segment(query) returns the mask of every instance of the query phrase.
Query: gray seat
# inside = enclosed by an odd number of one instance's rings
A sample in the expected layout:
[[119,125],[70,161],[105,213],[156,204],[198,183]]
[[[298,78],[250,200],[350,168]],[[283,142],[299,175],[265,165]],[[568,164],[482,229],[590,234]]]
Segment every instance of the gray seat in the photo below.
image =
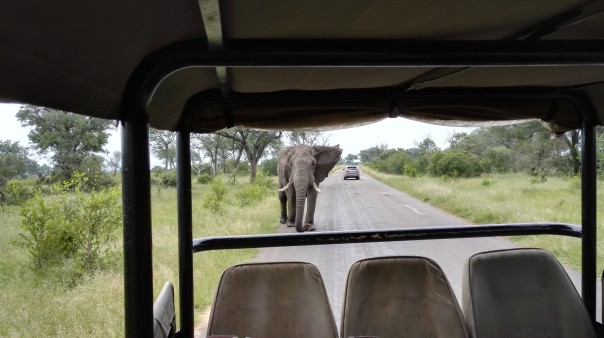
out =
[[207,332],[208,336],[218,336],[225,335],[258,338],[298,338],[317,337],[334,338],[338,336],[337,329],[333,315],[319,270],[313,264],[300,262],[277,262],[273,263],[256,263],[237,265],[226,269],[221,278],[211,311]]
[[172,337],[175,333],[175,318],[174,293],[174,289],[172,283],[166,282],[156,299],[153,305],[154,338],[167,338]]
[[572,282],[564,269],[552,254],[542,249],[513,249],[480,253],[471,257],[465,264],[463,279],[462,304],[469,332],[475,337],[595,337],[595,332],[583,303]]
[[462,314],[456,298],[445,275],[437,263],[426,257],[383,257],[360,260],[354,263],[349,270],[346,286],[342,312],[341,336],[346,338],[353,336],[375,336],[381,338],[420,337],[467,337]]

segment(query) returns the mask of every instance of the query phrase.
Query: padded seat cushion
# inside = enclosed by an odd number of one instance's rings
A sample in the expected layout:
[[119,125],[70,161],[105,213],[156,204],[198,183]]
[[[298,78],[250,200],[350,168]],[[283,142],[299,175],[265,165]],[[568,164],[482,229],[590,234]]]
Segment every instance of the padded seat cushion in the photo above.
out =
[[260,263],[236,265],[225,270],[220,281],[213,305],[207,331],[208,335],[231,335],[241,337],[264,338],[279,338],[288,337],[295,338],[320,337],[333,338],[338,337],[337,329],[333,315],[319,270],[313,264],[300,262],[280,262],[276,263]]
[[353,264],[349,271],[344,299],[341,328],[343,337],[356,336],[376,336],[380,338],[419,337],[467,337],[460,308],[448,281],[440,267],[432,260],[422,257],[381,257],[362,260]]
[[584,305],[572,282],[564,269],[552,254],[547,251],[539,249],[514,249],[481,253],[471,256],[464,268],[462,299],[463,308],[470,332],[476,337],[595,337],[594,330]]

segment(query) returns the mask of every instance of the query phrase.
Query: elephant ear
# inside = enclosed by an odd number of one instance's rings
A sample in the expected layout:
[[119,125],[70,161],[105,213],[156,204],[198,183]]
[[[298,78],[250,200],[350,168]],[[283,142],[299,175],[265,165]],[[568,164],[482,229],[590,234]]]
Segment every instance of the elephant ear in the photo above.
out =
[[334,146],[312,146],[315,153],[315,159],[317,160],[317,164],[315,170],[315,182],[318,183],[322,182],[328,175],[331,170],[336,164],[340,159],[342,153],[342,149],[338,145]]

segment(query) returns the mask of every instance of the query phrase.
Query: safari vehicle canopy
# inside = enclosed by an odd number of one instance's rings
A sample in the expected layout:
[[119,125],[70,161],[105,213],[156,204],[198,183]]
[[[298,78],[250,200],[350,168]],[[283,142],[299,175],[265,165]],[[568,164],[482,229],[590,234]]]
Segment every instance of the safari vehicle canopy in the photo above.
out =
[[[180,336],[192,335],[192,255],[189,150],[189,133],[206,133],[233,126],[280,130],[331,129],[361,125],[382,119],[402,117],[434,123],[454,125],[479,125],[538,119],[554,134],[583,128],[583,199],[582,228],[561,229],[552,226],[490,227],[423,233],[426,237],[480,236],[485,234],[564,233],[582,237],[583,254],[583,300],[593,321],[596,301],[595,286],[595,127],[604,123],[604,1],[565,0],[553,1],[498,0],[386,1],[223,0],[124,1],[104,0],[50,2],[33,0],[0,2],[0,101],[34,104],[122,122],[126,337],[152,336],[153,307],[148,127],[178,132],[179,161],[180,293],[181,301]],[[257,246],[277,244],[261,237],[243,242],[236,238],[219,246]],[[320,241],[321,234],[295,235],[299,239]],[[293,237],[283,236],[279,245],[294,242]],[[406,239],[404,231],[393,239]]]

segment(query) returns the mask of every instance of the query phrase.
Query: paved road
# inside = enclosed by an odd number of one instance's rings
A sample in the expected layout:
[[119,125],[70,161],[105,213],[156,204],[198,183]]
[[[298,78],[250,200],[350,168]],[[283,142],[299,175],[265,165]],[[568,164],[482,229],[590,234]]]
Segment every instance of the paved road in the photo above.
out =
[[[461,296],[461,281],[464,262],[474,253],[514,247],[513,243],[504,238],[490,237],[486,238],[431,240],[400,242],[311,246],[262,249],[254,261],[304,261],[314,263],[319,269],[323,277],[336,321],[339,328],[343,292],[348,268],[357,260],[369,257],[395,255],[418,255],[428,257],[434,260],[442,267],[459,300]],[[466,221],[420,201],[362,174],[360,180],[343,180],[342,172],[335,172],[322,183],[315,216],[316,231],[363,230],[414,227],[464,225]],[[576,271],[568,270],[579,291],[580,289],[580,275]],[[280,232],[295,232],[295,229],[281,226]],[[202,328],[200,334],[204,337]]]

